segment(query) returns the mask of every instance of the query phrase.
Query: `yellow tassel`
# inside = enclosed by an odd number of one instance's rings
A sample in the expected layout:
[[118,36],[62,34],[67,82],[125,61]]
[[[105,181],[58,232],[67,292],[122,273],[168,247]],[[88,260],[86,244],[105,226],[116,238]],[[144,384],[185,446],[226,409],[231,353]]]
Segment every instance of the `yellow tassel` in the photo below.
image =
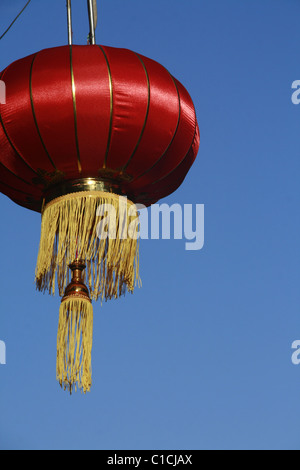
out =
[[[75,259],[81,258],[86,264],[85,283],[89,286],[92,300],[117,298],[127,291],[132,292],[136,284],[140,284],[139,271],[139,238],[128,236],[127,226],[137,230],[139,226],[136,206],[126,198],[110,193],[95,191],[69,194],[56,199],[45,206],[42,217],[41,239],[36,271],[36,283],[38,290],[54,294],[57,280],[60,296],[62,296],[68,281],[68,265]],[[105,215],[97,216],[97,208],[108,204],[114,208],[116,219],[113,223],[117,237],[104,239],[99,238],[98,228]]]
[[57,378],[62,388],[69,390],[71,394],[73,389],[77,390],[77,386],[85,393],[90,391],[92,382],[91,357],[93,337],[93,308],[91,302],[84,298],[68,297],[62,300],[59,315],[59,323],[57,341]]

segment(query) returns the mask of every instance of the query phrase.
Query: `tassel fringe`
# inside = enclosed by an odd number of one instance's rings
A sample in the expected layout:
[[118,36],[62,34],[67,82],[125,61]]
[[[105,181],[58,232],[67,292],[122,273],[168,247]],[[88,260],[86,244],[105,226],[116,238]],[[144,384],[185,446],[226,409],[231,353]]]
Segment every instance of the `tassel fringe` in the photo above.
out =
[[[89,286],[92,300],[106,300],[119,297],[127,291],[132,292],[136,284],[140,285],[139,270],[139,241],[137,236],[128,236],[128,228],[131,234],[137,233],[139,226],[138,213],[135,205],[126,198],[109,193],[95,191],[70,194],[59,198],[46,205],[42,217],[41,239],[36,271],[36,284],[39,291],[55,294],[56,280],[61,298],[69,281],[68,274],[68,266],[75,259],[79,258],[85,261],[87,267],[84,281]],[[103,228],[109,222],[109,236],[105,239],[99,237],[99,226]],[[115,217],[108,218],[104,208],[114,207]],[[100,215],[95,215],[101,205],[102,211]]]
[[71,297],[63,300],[60,308],[58,333],[57,342],[57,379],[62,387],[72,393],[73,389],[77,390],[77,387],[85,393],[90,391],[92,381],[91,358],[93,335],[93,308],[91,302],[85,299]]

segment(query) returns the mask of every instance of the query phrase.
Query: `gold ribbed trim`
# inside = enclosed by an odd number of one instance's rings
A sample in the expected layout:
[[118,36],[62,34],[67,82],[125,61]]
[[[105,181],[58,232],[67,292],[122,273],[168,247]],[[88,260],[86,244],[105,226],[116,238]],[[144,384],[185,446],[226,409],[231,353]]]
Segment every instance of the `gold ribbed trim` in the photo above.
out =
[[[78,192],[72,193],[65,195],[64,195],[54,199],[45,205],[44,210],[44,211],[49,208],[53,205],[58,204],[63,201],[65,200],[72,201],[70,200],[75,200],[81,197],[98,198],[109,199],[115,201],[120,199],[125,201],[126,200],[129,205],[135,205],[134,203],[127,198],[121,195],[118,195],[113,193],[109,193],[101,191],[82,191]],[[105,203],[109,204],[109,202]]]

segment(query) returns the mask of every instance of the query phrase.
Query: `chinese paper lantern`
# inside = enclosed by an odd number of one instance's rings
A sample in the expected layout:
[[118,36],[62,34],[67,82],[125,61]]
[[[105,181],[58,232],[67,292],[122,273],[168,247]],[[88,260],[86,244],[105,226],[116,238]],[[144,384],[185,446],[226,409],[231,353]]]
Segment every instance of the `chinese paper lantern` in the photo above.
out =
[[[59,322],[57,357],[57,377],[61,385],[70,390],[77,386],[85,392],[90,390],[93,315],[92,300],[116,298],[128,291],[132,292],[139,281],[138,250],[138,237],[128,237],[127,226],[138,227],[138,203],[149,206],[176,190],[183,181],[195,159],[199,148],[199,132],[194,105],[187,91],[161,64],[129,50],[95,45],[76,46],[71,45],[44,50],[11,64],[1,73],[0,78],[6,85],[6,105],[0,105],[0,191],[18,204],[42,214],[41,238],[36,271],[36,283],[38,290],[54,294],[56,284],[62,300]],[[97,214],[98,207],[114,207],[116,218],[116,238],[101,239],[96,231],[104,214]],[[69,268],[73,274],[70,283]]]

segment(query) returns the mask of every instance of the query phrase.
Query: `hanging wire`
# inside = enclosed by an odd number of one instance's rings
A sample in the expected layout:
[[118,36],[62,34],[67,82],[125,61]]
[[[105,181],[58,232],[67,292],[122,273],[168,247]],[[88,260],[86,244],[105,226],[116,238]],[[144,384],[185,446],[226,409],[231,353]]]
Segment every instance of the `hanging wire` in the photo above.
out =
[[4,36],[8,33],[11,28],[21,15],[24,11],[31,1],[32,0],[28,0],[26,4],[20,12],[9,26],[5,32],[0,36],[0,40],[2,40]]

